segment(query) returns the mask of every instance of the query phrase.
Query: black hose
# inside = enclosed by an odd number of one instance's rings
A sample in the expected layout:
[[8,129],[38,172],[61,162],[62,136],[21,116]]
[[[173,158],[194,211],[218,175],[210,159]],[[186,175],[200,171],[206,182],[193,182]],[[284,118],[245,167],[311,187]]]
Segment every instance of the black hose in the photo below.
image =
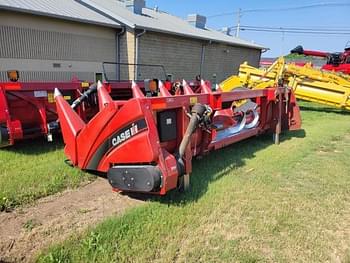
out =
[[190,141],[191,136],[197,128],[200,122],[201,121],[206,110],[206,107],[203,105],[198,103],[193,106],[193,107],[191,111],[191,115],[190,122],[187,128],[179,147],[179,159],[183,158],[187,147]]
[[203,116],[207,108],[203,105],[198,103],[193,106],[193,107],[191,111],[191,116],[189,124],[187,128],[184,136],[181,142],[179,147],[179,151],[177,161],[177,165],[178,175],[180,176],[184,175],[185,171],[185,164],[183,158],[187,147],[190,141],[191,136],[195,131],[200,123],[203,119]]
[[71,104],[71,108],[74,109],[76,108],[92,94],[97,92],[97,85],[98,84],[94,83],[77,99]]

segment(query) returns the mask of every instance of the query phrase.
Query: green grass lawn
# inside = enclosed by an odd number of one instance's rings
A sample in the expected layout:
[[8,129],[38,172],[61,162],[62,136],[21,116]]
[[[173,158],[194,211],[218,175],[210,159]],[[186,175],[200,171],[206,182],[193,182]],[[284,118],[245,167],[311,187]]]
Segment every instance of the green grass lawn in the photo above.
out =
[[68,166],[64,164],[65,157],[63,151],[63,142],[49,143],[42,138],[40,139],[20,142],[14,146],[0,150],[0,211],[10,209],[16,206],[32,202],[37,199],[57,192],[69,187],[75,187],[80,185],[83,181],[92,180],[92,177]]
[[337,110],[328,109],[302,102],[303,131],[286,133],[280,145],[273,145],[271,137],[267,136],[250,139],[212,153],[201,160],[194,162],[190,191],[184,194],[173,192],[165,197],[155,197],[146,204],[131,210],[122,216],[109,219],[80,236],[73,236],[68,240],[45,251],[38,258],[38,262],[326,262],[350,262],[350,115]]

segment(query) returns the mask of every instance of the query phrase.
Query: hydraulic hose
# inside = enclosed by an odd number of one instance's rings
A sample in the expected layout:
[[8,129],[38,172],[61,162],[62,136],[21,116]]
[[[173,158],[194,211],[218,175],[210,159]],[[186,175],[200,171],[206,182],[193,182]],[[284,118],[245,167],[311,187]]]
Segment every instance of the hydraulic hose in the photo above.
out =
[[76,108],[92,94],[97,92],[97,83],[94,83],[78,98],[72,103],[71,108],[74,109]]
[[193,107],[191,111],[191,116],[190,121],[183,138],[180,144],[179,151],[179,159],[181,159],[184,157],[185,151],[190,141],[191,136],[197,128],[199,124],[202,119],[205,112],[206,112],[206,107],[203,105],[198,103],[193,106]]
[[[92,94],[96,92],[97,92],[97,83],[94,83],[78,98],[71,104],[71,108],[74,109],[75,109]],[[47,124],[48,130],[47,138],[50,143],[53,139],[52,138],[52,134],[58,131],[60,127],[59,125],[59,121],[57,120]]]
[[186,183],[185,174],[185,166],[183,158],[187,147],[190,141],[191,136],[195,131],[203,119],[203,115],[204,115],[207,109],[207,107],[201,104],[197,103],[192,108],[190,121],[179,147],[179,152],[177,160],[177,166],[178,174],[179,178],[182,178],[182,180],[180,179],[179,189],[186,189],[188,186],[189,182]]

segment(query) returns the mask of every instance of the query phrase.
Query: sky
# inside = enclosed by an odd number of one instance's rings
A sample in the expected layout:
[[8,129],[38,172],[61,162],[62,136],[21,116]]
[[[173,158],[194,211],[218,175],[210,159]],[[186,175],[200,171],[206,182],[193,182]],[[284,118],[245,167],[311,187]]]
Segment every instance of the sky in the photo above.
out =
[[[240,38],[259,44],[270,49],[262,57],[274,57],[287,54],[298,45],[302,45],[304,49],[315,50],[319,50],[331,52],[339,52],[343,51],[346,44],[350,39],[350,25],[348,25],[350,13],[350,0],[326,0],[322,1],[312,0],[296,0],[292,1],[288,0],[283,1],[273,0],[248,0],[244,1],[226,0],[209,0],[205,1],[195,0],[146,0],[146,6],[151,7],[158,6],[159,9],[180,17],[185,18],[190,14],[197,13],[208,17],[207,22],[207,27],[214,29],[220,29],[224,27],[232,27],[237,25],[237,10],[242,9],[241,25],[246,26],[273,27],[284,28],[288,27],[299,28],[324,29],[347,30],[348,34],[335,35],[331,35],[283,33],[240,31]],[[280,9],[304,6],[318,4],[324,5],[316,7],[283,11],[245,12],[245,10],[260,9]],[[218,16],[209,18],[214,15],[235,12],[236,14]],[[340,6],[334,6],[334,4],[343,4]]]

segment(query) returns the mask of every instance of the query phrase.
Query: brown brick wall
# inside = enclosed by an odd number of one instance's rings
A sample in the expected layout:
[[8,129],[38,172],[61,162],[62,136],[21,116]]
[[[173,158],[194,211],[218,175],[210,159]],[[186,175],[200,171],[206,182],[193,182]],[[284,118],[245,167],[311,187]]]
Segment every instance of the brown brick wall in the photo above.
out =
[[[200,73],[201,57],[203,43],[205,46],[205,51],[204,62],[202,70],[202,77],[211,81],[213,74],[216,74],[218,83],[231,75],[238,72],[239,65],[245,61],[254,66],[258,66],[260,58],[260,50],[242,47],[236,47],[223,44],[214,43],[210,44],[207,42],[177,36],[148,32],[140,38],[139,63],[146,64],[160,64],[164,66],[167,73],[173,74],[174,79],[192,79]],[[153,69],[142,67],[139,71],[139,79],[149,78],[160,75],[158,69]]]
[[[134,55],[135,57],[135,47],[134,49],[135,44],[134,35],[133,31],[129,30],[128,29],[125,33],[120,36],[119,49],[120,49],[119,54],[120,58],[119,59],[120,63],[125,63],[134,64],[135,62]],[[133,79],[134,75],[134,67],[126,65],[121,65],[119,66],[120,76],[120,80],[126,80]]]
[[[201,50],[201,42],[199,41],[174,36],[156,33],[147,32],[145,35],[141,36],[140,40],[139,63],[146,64],[159,64],[164,65],[166,72],[172,74],[175,79],[192,79],[200,72]],[[150,75],[153,71],[153,75],[160,75],[160,69],[149,69],[143,68],[139,70],[139,79],[151,77]]]
[[205,56],[203,70],[203,78],[211,80],[213,78],[213,74],[217,74],[216,75],[217,82],[220,82],[230,76],[238,73],[239,65],[246,61],[253,66],[259,66],[260,56],[260,50],[242,47],[238,47],[215,43],[205,46]]

